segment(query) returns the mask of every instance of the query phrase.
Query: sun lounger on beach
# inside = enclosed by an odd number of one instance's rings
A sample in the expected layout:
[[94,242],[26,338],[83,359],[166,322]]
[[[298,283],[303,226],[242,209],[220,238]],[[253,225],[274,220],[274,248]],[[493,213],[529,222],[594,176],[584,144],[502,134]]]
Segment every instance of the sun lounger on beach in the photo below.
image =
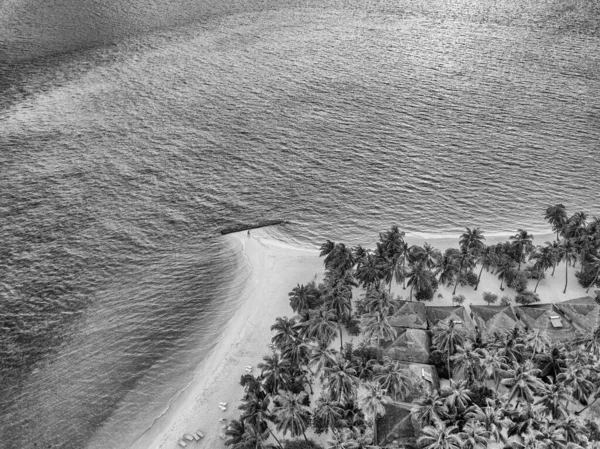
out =
[[221,418],[218,420],[221,422],[227,422],[227,418],[223,418],[225,417]]
[[246,369],[252,370],[253,366],[252,365],[248,365],[247,364]]
[[222,433],[219,435],[221,439],[226,439],[226,435]]
[[197,430],[195,435],[199,438],[198,439],[204,438],[205,435],[199,430]]
[[195,439],[193,435],[191,434],[184,434],[183,437],[183,439],[190,441],[194,441]]
[[223,406],[227,406],[227,403],[225,402],[220,402],[219,405]]
[[219,407],[222,411],[226,411],[227,409],[225,406],[219,405]]
[[184,447],[188,446],[187,445],[186,441],[185,441],[182,439],[181,438],[178,442],[179,446]]

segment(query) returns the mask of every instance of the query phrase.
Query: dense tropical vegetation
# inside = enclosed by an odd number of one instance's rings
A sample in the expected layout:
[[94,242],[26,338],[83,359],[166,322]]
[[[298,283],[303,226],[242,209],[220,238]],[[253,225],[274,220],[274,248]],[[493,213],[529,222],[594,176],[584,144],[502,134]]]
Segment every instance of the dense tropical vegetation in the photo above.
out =
[[[385,405],[394,401],[413,401],[412,418],[419,430],[417,446],[429,449],[454,448],[598,448],[600,430],[594,422],[582,416],[600,397],[600,328],[590,335],[576,334],[570,342],[552,342],[544,332],[525,333],[519,329],[486,337],[450,323],[433,328],[431,362],[449,385],[433,390],[410,371],[408,365],[388,357],[382,346],[395,340],[398,330],[389,322],[402,304],[401,297],[392,295],[392,285],[402,285],[407,301],[431,301],[441,284],[453,288],[453,301],[464,302],[464,295],[455,295],[458,284],[478,289],[483,269],[497,275],[501,289],[512,288],[518,293],[514,301],[524,304],[539,301],[536,290],[552,267],[552,276],[558,263],[565,262],[565,275],[578,264],[577,279],[585,289],[600,285],[600,219],[589,221],[583,212],[568,217],[563,205],[548,207],[546,217],[556,235],[556,241],[534,247],[532,234],[521,229],[507,242],[487,246],[480,228],[466,229],[459,239],[459,247],[439,251],[428,244],[410,246],[397,226],[381,234],[373,249],[327,241],[320,248],[326,271],[322,282],[297,285],[288,295],[294,318],[278,317],[272,328],[272,353],[264,356],[257,376],[248,373],[240,378],[244,393],[239,418],[228,423],[225,444],[235,449],[268,448],[378,448],[377,419],[386,413]],[[343,341],[343,335],[362,336],[359,346]],[[497,303],[498,296],[489,292],[482,293],[487,304]],[[306,433],[327,436],[327,443],[311,441]],[[536,281],[533,292],[527,289],[530,280]],[[500,303],[511,303],[507,296]]]

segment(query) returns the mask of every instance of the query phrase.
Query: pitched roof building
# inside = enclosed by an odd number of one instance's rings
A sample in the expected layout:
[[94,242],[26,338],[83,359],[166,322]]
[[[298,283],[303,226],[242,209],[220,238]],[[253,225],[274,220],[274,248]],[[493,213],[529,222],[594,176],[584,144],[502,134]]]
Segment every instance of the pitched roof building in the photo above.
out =
[[600,304],[593,298],[589,296],[577,298],[554,304],[554,305],[567,319],[578,330],[585,333],[588,332],[592,332],[597,329],[600,324]]
[[411,414],[412,404],[400,402],[393,402],[385,405],[385,414],[377,420],[377,432],[378,438],[377,445],[382,446],[391,445],[395,442],[407,449],[417,448],[416,442],[418,437],[418,427],[413,421]]
[[416,329],[396,328],[398,333],[397,338],[393,341],[387,341],[382,344],[384,354],[394,360],[421,363],[427,364],[429,360],[431,342],[427,331],[422,329]]
[[470,305],[471,315],[475,325],[481,331],[482,335],[489,336],[496,334],[503,334],[511,332],[516,327],[523,328],[523,324],[519,320],[510,306],[498,306],[476,305]]
[[575,332],[574,328],[557,309],[553,304],[536,304],[518,307],[513,310],[525,326],[526,330],[533,330],[537,329],[546,331],[551,341],[556,342],[567,340],[573,336]]
[[422,302],[416,301],[401,301],[401,304],[398,310],[389,320],[392,326],[416,329],[427,329],[427,324],[426,307]]
[[440,383],[437,371],[435,366],[425,364],[406,362],[401,361],[400,364],[401,369],[408,370],[412,376],[413,382],[409,396],[404,399],[407,402],[412,402],[427,393],[432,393],[435,389],[439,389]]
[[475,331],[475,326],[465,308],[461,306],[426,306],[426,312],[429,328],[431,331],[441,322],[448,325],[452,320],[455,326],[460,327],[470,332]]

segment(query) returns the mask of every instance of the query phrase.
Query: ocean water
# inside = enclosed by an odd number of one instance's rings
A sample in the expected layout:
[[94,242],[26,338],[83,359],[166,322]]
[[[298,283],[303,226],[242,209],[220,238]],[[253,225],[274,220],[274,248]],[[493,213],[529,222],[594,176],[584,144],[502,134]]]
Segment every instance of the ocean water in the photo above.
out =
[[[405,10],[387,1],[344,2],[208,3],[189,12],[155,1],[165,20],[147,16],[138,30],[155,32],[123,38],[128,23],[100,14],[113,25],[97,43],[78,28],[38,46],[32,39],[22,45],[34,60],[0,64],[0,424],[1,448],[125,448],[151,426],[192,378],[195,367],[211,349],[235,307],[249,271],[238,247],[219,236],[219,229],[234,223],[281,218],[291,222],[273,231],[275,238],[314,248],[326,238],[353,243],[373,243],[379,231],[396,224],[409,233],[431,235],[459,234],[465,226],[479,226],[487,233],[548,232],[542,213],[547,206],[561,201],[571,210],[600,215],[597,181],[600,134],[600,39],[544,24],[539,7],[515,11],[508,2],[494,2],[495,9],[470,11],[466,2],[409,3]],[[48,32],[62,20],[56,10],[73,12],[70,2],[54,0],[39,11],[55,12],[46,28],[37,28],[38,16],[12,24]],[[19,12],[25,3],[14,1],[1,5]],[[103,46],[78,50],[72,49],[98,43]]]

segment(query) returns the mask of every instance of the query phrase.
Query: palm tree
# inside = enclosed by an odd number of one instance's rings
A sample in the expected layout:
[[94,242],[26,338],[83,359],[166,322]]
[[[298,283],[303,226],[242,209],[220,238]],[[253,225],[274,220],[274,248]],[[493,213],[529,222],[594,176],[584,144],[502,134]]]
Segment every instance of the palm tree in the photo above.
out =
[[465,232],[461,236],[459,240],[459,244],[462,249],[470,250],[473,254],[478,255],[485,245],[483,241],[485,238],[482,232],[479,227],[471,229],[467,227]]
[[557,236],[556,240],[559,241],[559,233],[562,232],[567,222],[567,215],[565,207],[563,204],[558,204],[554,206],[549,206],[546,210],[544,218],[552,225],[552,230],[556,232]]
[[553,259],[553,270],[551,274],[552,276],[554,275],[557,264],[561,262],[562,258],[560,247],[560,242],[558,241],[548,242],[549,241],[545,242],[545,246],[552,255]]
[[337,352],[333,349],[329,349],[325,344],[321,344],[311,346],[311,351],[309,357],[309,366],[316,366],[315,374],[319,375],[322,380],[325,369],[331,366],[336,362],[336,358]]
[[589,375],[589,371],[586,369],[576,364],[568,364],[566,369],[557,376],[557,381],[563,384],[567,388],[569,388],[574,399],[584,405],[588,405],[588,399],[592,394],[594,387],[593,383],[588,379]]
[[494,252],[494,248],[490,246],[484,245],[479,252],[477,261],[481,264],[480,272],[478,276],[477,283],[474,289],[477,290],[481,278],[482,272],[484,268],[488,271],[491,267],[495,266],[498,259],[498,255]]
[[492,439],[498,442],[506,440],[502,432],[508,425],[510,421],[505,416],[503,410],[499,409],[495,401],[489,398],[486,398],[486,406],[482,408],[476,407],[471,408],[469,412],[467,412],[466,417],[470,420],[475,420],[481,423]]
[[347,247],[342,243],[335,243],[329,240],[328,240],[323,244],[321,246],[320,257],[325,256],[324,263],[325,267],[333,271],[338,271],[342,273],[351,270],[355,263],[354,256],[351,249]]
[[308,441],[305,432],[309,425],[311,417],[311,410],[304,404],[307,393],[303,391],[296,395],[290,392],[280,391],[274,401],[277,405],[272,409],[277,418],[276,428],[285,435],[289,432],[294,438],[303,434],[305,441]]
[[423,249],[422,260],[426,267],[430,270],[437,266],[442,256],[441,252],[433,247],[427,243],[424,243]]
[[441,284],[445,285],[449,285],[453,282],[457,272],[458,267],[456,261],[459,251],[453,248],[448,248],[444,253],[440,260],[436,270],[435,270],[434,274],[439,277],[438,279]]
[[565,228],[564,235],[565,238],[577,238],[586,231],[587,221],[587,214],[583,212],[575,212],[568,220]]
[[[231,443],[232,449],[246,449],[250,448],[255,449],[274,449],[278,446],[276,446],[266,441],[272,432],[268,429],[262,431],[253,427],[245,426],[245,431],[242,436],[242,439],[236,443],[232,444]],[[281,444],[279,444],[279,447],[282,448]],[[225,443],[227,446],[227,441]]]
[[507,281],[507,284],[512,275],[513,265],[512,267],[513,262],[508,256],[504,255],[501,258],[498,264],[496,273],[501,281],[500,290],[504,290],[503,285],[504,281]]
[[522,365],[514,365],[512,370],[509,370],[509,377],[500,382],[509,389],[507,404],[508,403],[516,398],[519,403],[522,400],[528,403],[532,403],[535,395],[539,392],[544,390],[545,387],[543,383],[539,378],[540,370],[532,367],[531,363],[526,363]]
[[429,275],[429,271],[425,267],[424,263],[417,263],[408,274],[408,286],[411,286],[409,297],[412,302],[413,291],[416,286],[417,293],[430,286],[431,283]]
[[575,245],[571,239],[566,239],[561,242],[560,248],[560,252],[561,258],[565,263],[565,285],[563,293],[566,293],[567,286],[568,280],[568,267],[571,262],[575,262],[577,255],[577,249]]
[[450,359],[456,350],[457,346],[462,345],[465,338],[455,326],[452,320],[447,324],[440,320],[433,330],[433,335],[432,342],[437,348],[439,350],[447,353],[448,374],[451,378],[452,372],[450,368]]
[[244,424],[237,420],[232,420],[228,425],[226,430],[224,434],[230,438],[225,440],[225,445],[230,446],[235,445],[243,441],[244,434],[246,433],[246,429]]
[[463,447],[463,443],[457,426],[452,426],[448,427],[444,424],[436,421],[434,426],[427,426],[422,429],[419,437],[417,443],[422,449],[459,449]]
[[450,386],[443,391],[445,404],[448,410],[453,411],[465,410],[471,401],[471,391],[467,387],[468,380],[456,382],[452,379],[450,379]]
[[474,254],[471,249],[466,248],[462,248],[460,252],[456,256],[456,263],[458,266],[458,274],[456,280],[455,287],[454,285],[453,296],[456,292],[456,289],[461,276],[463,268],[473,268],[474,264]]
[[339,432],[338,428],[346,424],[342,419],[343,411],[339,403],[331,400],[325,396],[321,395],[317,401],[316,407],[314,411],[313,422],[318,422],[327,429],[331,429],[335,435]]
[[490,436],[490,432],[478,421],[471,420],[464,425],[462,432],[460,434],[464,443],[460,447],[467,449],[484,449],[488,447],[488,443]]
[[442,399],[439,394],[439,390],[436,389],[432,392],[423,396],[416,401],[411,411],[412,415],[421,428],[427,426],[437,423],[442,423],[442,419],[446,416],[447,410],[443,400]]
[[291,308],[295,313],[299,313],[310,309],[315,305],[318,293],[318,290],[314,284],[314,282],[307,285],[303,285],[297,284],[297,286],[288,294]]
[[530,254],[534,251],[533,240],[533,236],[523,229],[519,229],[516,235],[509,238],[512,240],[511,246],[518,260],[518,270],[520,270],[521,263],[525,260],[526,255]]
[[598,277],[600,274],[600,258],[593,255],[589,255],[589,259],[587,263],[589,269],[592,270],[596,270],[596,273],[593,280],[590,283],[587,288],[586,293],[588,293],[590,288],[595,284],[598,279]]
[[289,375],[290,367],[289,361],[280,357],[278,353],[275,352],[270,355],[263,356],[264,363],[258,364],[258,367],[261,371],[261,376],[263,385],[266,391],[273,394],[282,388],[287,388],[291,380]]
[[243,424],[247,424],[252,427],[261,431],[267,428],[267,422],[272,420],[273,416],[269,409],[270,399],[268,396],[262,398],[255,394],[253,393],[247,395],[242,404],[237,407],[243,412],[240,418],[240,422]]
[[377,417],[385,415],[385,405],[393,400],[389,396],[385,395],[386,391],[380,387],[379,383],[372,382],[368,382],[364,384],[365,393],[360,397],[360,407],[367,417],[371,417],[373,424],[373,439],[376,444],[378,440],[377,435]]
[[340,358],[333,366],[325,368],[325,381],[324,386],[332,399],[338,402],[347,401],[352,401],[356,396],[356,391],[359,381],[356,375],[355,369],[351,367],[349,362]]
[[363,333],[366,339],[371,339],[376,338],[378,352],[380,348],[380,340],[395,340],[397,333],[394,327],[389,322],[386,312],[376,311],[364,316],[363,317]]
[[465,347],[457,346],[455,354],[451,358],[454,368],[454,377],[464,377],[465,373],[467,375],[467,379],[471,382],[475,381],[479,377],[480,363],[481,359],[485,354],[484,350],[478,349],[472,350],[467,344]]
[[298,333],[295,327],[297,323],[294,319],[289,319],[285,317],[277,317],[275,323],[271,327],[271,331],[275,331],[275,336],[274,334],[271,340],[275,346],[281,349],[291,344],[294,344],[298,337]]
[[330,310],[319,309],[309,311],[309,320],[302,324],[305,328],[305,337],[312,339],[327,345],[333,341],[337,335],[338,329],[338,319],[335,313]]
[[550,246],[538,246],[536,252],[532,254],[531,259],[535,259],[535,264],[534,262],[533,268],[537,270],[539,274],[537,282],[533,292],[536,292],[538,286],[540,281],[544,277],[543,274],[544,272],[555,265],[555,253]]
[[384,233],[380,233],[380,241],[384,256],[387,263],[383,266],[384,278],[387,283],[389,283],[389,292],[391,292],[392,279],[399,283],[401,279],[404,283],[404,267],[407,249],[407,245],[404,239],[405,233],[399,230],[397,225],[392,226],[390,231]]
[[545,354],[544,366],[540,376],[544,378],[551,376],[553,379],[555,381],[560,373],[563,371],[566,365],[565,358],[563,351],[564,348],[554,346],[549,354]]
[[409,396],[412,383],[412,376],[408,371],[404,370],[400,367],[400,362],[388,360],[385,361],[384,365],[376,365],[374,372],[374,376],[373,380],[379,383],[380,386],[395,400],[404,400]]
[[481,369],[481,372],[487,379],[494,380],[497,390],[501,379],[507,374],[508,366],[506,362],[506,357],[500,354],[498,350],[492,350],[488,351],[485,351],[484,356],[479,360]]
[[550,383],[542,393],[541,397],[535,402],[542,405],[551,415],[554,420],[564,419],[569,415],[567,407],[569,402],[569,391],[563,384],[550,381]]
[[327,307],[329,311],[333,311],[337,319],[339,329],[340,343],[340,351],[344,350],[343,349],[342,323],[347,321],[352,312],[351,302],[352,298],[352,293],[351,286],[344,282],[337,282],[332,288],[328,289],[327,293],[324,295]]
[[357,268],[355,272],[355,277],[365,289],[369,289],[375,286],[379,285],[380,280],[384,276],[381,265],[372,254],[368,254],[363,261]]
[[531,358],[535,358],[536,354],[544,353],[551,347],[551,342],[548,336],[547,331],[543,330],[536,329],[528,334],[525,338],[525,348],[531,350],[532,354]]
[[571,416],[569,416],[563,420],[557,421],[557,427],[563,430],[566,442],[568,443],[571,442],[579,444],[580,443],[585,443],[589,434],[589,431],[582,421],[578,418]]

